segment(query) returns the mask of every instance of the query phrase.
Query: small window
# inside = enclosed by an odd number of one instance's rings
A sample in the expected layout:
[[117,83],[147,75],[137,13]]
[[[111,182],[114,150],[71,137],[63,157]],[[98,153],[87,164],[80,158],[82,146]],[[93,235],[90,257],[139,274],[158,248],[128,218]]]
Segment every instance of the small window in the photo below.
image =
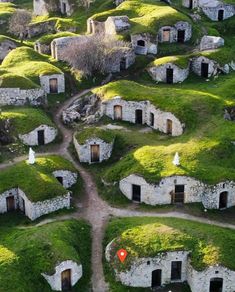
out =
[[150,261],[147,261],[147,265],[150,265]]
[[220,271],[215,271],[215,274],[218,274],[219,272]]

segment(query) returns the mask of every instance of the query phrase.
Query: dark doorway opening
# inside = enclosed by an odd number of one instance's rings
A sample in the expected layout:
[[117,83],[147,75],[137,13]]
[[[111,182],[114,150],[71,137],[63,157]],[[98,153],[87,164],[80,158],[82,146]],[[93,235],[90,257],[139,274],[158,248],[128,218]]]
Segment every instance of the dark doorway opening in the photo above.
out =
[[122,120],[122,106],[118,105],[115,105],[114,108],[114,119],[117,120]]
[[222,292],[223,286],[223,279],[221,278],[212,278],[210,281],[210,290],[208,291],[213,292]]
[[184,196],[185,186],[183,185],[175,185],[175,189],[173,201],[175,203],[184,203]]
[[172,128],[173,124],[172,120],[168,119],[167,120],[167,129],[166,133],[169,135],[172,135]]
[[180,261],[173,261],[171,264],[171,280],[181,280],[182,266],[182,262]]
[[21,207],[22,209],[21,210],[24,215],[25,213],[25,201],[21,196]]
[[45,139],[44,130],[39,130],[38,133],[38,145],[45,145]]
[[150,126],[153,127],[154,127],[154,114],[152,113],[150,113]]
[[10,196],[6,198],[7,210],[7,212],[10,212],[15,211],[15,200],[14,196]]
[[67,8],[66,3],[62,2],[62,14],[66,14],[67,12]]
[[223,21],[224,19],[224,10],[220,9],[218,12],[218,21]]
[[122,58],[120,62],[120,70],[126,70],[127,69],[126,66],[127,68],[126,63],[126,58]]
[[178,41],[180,43],[184,43],[185,39],[185,30],[178,30],[177,42]]
[[205,78],[208,78],[209,72],[209,64],[207,63],[202,62],[201,65],[201,76]]
[[221,194],[220,192],[219,203],[219,209],[222,209],[227,208],[228,193],[229,192],[222,192]]
[[157,269],[157,270],[152,271],[152,288],[156,288],[161,286],[162,271],[161,269]]
[[135,120],[136,124],[143,124],[143,114],[142,110],[136,110],[135,115]]
[[91,145],[91,162],[99,162],[100,160],[100,149],[99,145]]
[[189,9],[192,9],[193,7],[193,0],[189,0]]
[[137,43],[138,46],[145,47],[145,41],[143,40],[138,40]]
[[171,68],[167,68],[166,73],[166,80],[167,84],[172,84],[173,82],[173,69]]
[[141,186],[139,185],[132,185],[132,200],[136,202],[141,202]]
[[67,291],[71,290],[72,287],[71,282],[71,269],[68,269],[64,271],[61,274],[61,281],[62,291]]
[[49,80],[50,92],[52,94],[57,94],[58,92],[58,82],[57,78],[53,78]]
[[55,178],[59,181],[57,182],[60,182],[62,186],[63,184],[63,177],[59,176]]

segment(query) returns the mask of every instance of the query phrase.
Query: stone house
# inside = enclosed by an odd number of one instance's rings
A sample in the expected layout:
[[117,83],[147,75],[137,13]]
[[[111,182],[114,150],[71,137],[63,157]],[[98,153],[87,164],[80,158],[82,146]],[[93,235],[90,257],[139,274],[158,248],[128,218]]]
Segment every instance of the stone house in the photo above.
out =
[[154,80],[158,82],[163,82],[169,84],[177,83],[182,82],[188,77],[189,73],[189,63],[186,68],[182,68],[173,63],[168,63],[157,65],[153,65],[148,68],[148,72],[152,78]]
[[61,74],[44,75],[40,75],[39,77],[40,79],[40,84],[41,86],[47,94],[55,94],[64,93],[65,91],[65,78],[63,73]]
[[83,274],[82,265],[75,262],[71,260],[67,260],[62,262],[55,267],[55,273],[51,275],[45,274],[47,273],[42,273],[42,275],[46,280],[50,286],[53,291],[65,291],[70,290],[81,278]]
[[[200,291],[201,292],[216,292],[214,291],[226,292],[235,290],[235,284],[234,280],[235,276],[235,271],[229,269],[225,267],[217,265],[211,266],[202,271],[195,270],[191,263],[190,256],[190,251],[180,250],[182,251],[169,251],[158,253],[155,257],[137,258],[128,270],[119,271],[114,268],[116,279],[126,286],[135,287],[151,288],[156,289],[170,283],[177,283],[188,282],[192,292]],[[112,241],[107,246],[105,252],[106,261],[110,262],[111,258]]]
[[[34,220],[42,216],[56,211],[60,209],[66,208],[70,208],[70,202],[71,196],[69,191],[63,195],[42,201],[31,201],[19,186],[10,189],[0,194],[0,213],[13,212],[11,211],[19,210],[29,218],[29,219]],[[65,171],[61,170],[60,172],[55,172],[54,175],[58,180],[61,183],[65,186],[69,187],[76,183],[77,179],[77,174],[70,171]]]
[[120,72],[120,71],[128,69],[130,66],[134,64],[135,60],[135,53],[133,49],[128,47],[124,47],[122,48],[113,48],[113,50],[116,50],[116,57],[109,61],[106,65],[106,72],[111,73],[113,73]]
[[119,96],[117,96],[112,99],[108,100],[102,102],[101,109],[101,115],[105,115],[109,117],[114,120],[120,120],[138,124],[145,124],[153,128],[162,132],[173,136],[177,136],[182,134],[184,129],[184,125],[172,113],[168,112],[164,112],[157,108],[148,101],[128,101],[123,99]]
[[171,43],[175,42],[182,43],[186,42],[190,40],[192,36],[192,27],[190,23],[182,21],[178,21],[174,26],[164,26],[159,29],[158,34],[158,40],[160,43],[167,42]]
[[42,54],[46,54],[50,55],[51,53],[51,47],[49,43],[49,45],[47,44],[43,44],[39,42],[41,41],[36,41],[34,45],[34,50],[39,53]]
[[0,42],[0,62],[4,60],[3,59],[8,55],[9,52],[10,54],[11,50],[15,49],[17,46],[15,42],[11,40],[6,38],[1,41]]
[[101,22],[93,19],[92,18],[88,18],[87,23],[87,34],[104,34],[105,30],[105,22]]
[[131,35],[131,42],[136,54],[144,55],[151,54],[157,54],[158,48],[157,42],[157,38],[147,33],[143,33],[141,34],[137,34]]
[[218,72],[219,67],[218,63],[210,59],[203,56],[199,56],[192,59],[192,63],[191,66],[192,70],[195,74],[204,78],[210,78],[211,76],[215,76]]
[[126,16],[109,16],[105,22],[105,34],[110,35],[114,35],[124,31],[127,31],[130,27],[129,18]]
[[205,208],[210,209],[223,209],[235,206],[235,183],[231,181],[222,182],[212,186],[203,183],[193,178],[185,176],[173,176],[162,178],[160,182],[156,184],[150,184],[142,177],[138,175],[132,174],[127,177],[122,179],[119,183],[119,187],[122,193],[130,200],[137,202],[142,202],[151,205],[157,205],[181,203],[202,203]]
[[33,11],[35,15],[45,15],[50,13],[51,12],[55,12],[60,13],[64,15],[70,16],[74,11],[75,7],[75,2],[70,0],[56,0],[52,1],[44,0],[33,0]]
[[210,36],[205,35],[205,36],[202,37],[200,44],[200,51],[209,50],[213,50],[218,48],[224,46],[224,39],[220,37]]
[[79,158],[80,162],[92,164],[90,163],[99,163],[103,161],[108,160],[111,156],[114,144],[114,140],[111,142],[105,141],[102,139],[98,137],[92,137],[87,139],[84,144],[79,144],[79,143],[76,138],[76,136],[74,136],[73,140],[75,148]]
[[53,127],[46,125],[40,125],[40,126],[34,129],[28,133],[26,134],[19,134],[19,137],[23,144],[31,146],[41,145],[45,145],[51,143],[56,137],[58,133],[57,129]]

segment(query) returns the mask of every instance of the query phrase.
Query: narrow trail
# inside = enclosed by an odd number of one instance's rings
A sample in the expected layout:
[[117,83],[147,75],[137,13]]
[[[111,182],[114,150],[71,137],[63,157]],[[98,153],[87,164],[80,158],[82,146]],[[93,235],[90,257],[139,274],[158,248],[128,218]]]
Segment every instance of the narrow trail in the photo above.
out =
[[[71,161],[78,171],[84,182],[85,186],[85,195],[83,199],[79,201],[80,208],[74,213],[43,220],[35,226],[41,226],[48,223],[60,220],[64,220],[74,218],[78,219],[82,218],[86,220],[91,224],[92,230],[92,256],[91,260],[92,268],[92,292],[104,292],[109,291],[108,285],[105,281],[102,262],[103,248],[102,244],[106,225],[110,217],[139,217],[143,216],[152,217],[172,217],[191,220],[202,223],[228,228],[235,230],[235,225],[215,221],[200,217],[193,216],[188,214],[177,212],[170,212],[162,213],[139,211],[128,209],[122,209],[111,207],[99,196],[95,182],[91,174],[85,169],[81,165],[78,161],[73,158],[68,150],[68,148],[73,138],[73,130],[64,126],[61,119],[61,115],[64,109],[65,109],[75,100],[91,90],[85,90],[74,96],[61,105],[54,115],[54,121],[61,132],[63,137],[63,140],[61,144],[53,148],[53,152],[42,153],[36,156],[42,156],[55,154],[60,155]],[[6,168],[16,163],[27,159],[27,156],[21,156],[7,163],[0,164],[0,169]]]

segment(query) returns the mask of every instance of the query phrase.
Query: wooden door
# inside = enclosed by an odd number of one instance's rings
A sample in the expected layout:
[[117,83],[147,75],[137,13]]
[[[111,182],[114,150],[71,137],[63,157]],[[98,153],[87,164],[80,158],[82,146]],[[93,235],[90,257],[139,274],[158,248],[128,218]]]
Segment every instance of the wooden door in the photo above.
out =
[[71,283],[71,269],[68,269],[64,271],[61,274],[61,281],[62,291],[66,291],[70,290],[72,286]]
[[167,29],[163,30],[163,42],[169,42],[170,40],[170,29]]
[[213,292],[222,292],[223,290],[223,278],[212,278],[210,281],[210,290],[208,291]]
[[6,198],[7,210],[7,212],[11,212],[15,210],[15,200],[14,196],[10,196]]
[[162,272],[162,270],[161,269],[157,269],[157,270],[152,271],[152,288],[156,288],[161,286]]
[[227,204],[228,192],[223,192],[220,194],[219,203],[219,209],[222,209],[227,208]]
[[218,13],[218,21],[223,21],[224,19],[224,10],[219,10]]
[[136,202],[141,202],[141,186],[139,185],[132,185],[132,200]]
[[50,92],[52,94],[54,94],[58,93],[58,82],[57,78],[53,78],[49,80]]
[[100,160],[100,146],[98,145],[91,145],[91,151],[90,149],[91,155],[91,162],[99,162]]
[[122,106],[118,105],[115,105],[114,108],[114,119],[117,120],[122,120]]
[[202,62],[201,65],[201,76],[205,78],[208,78],[209,72],[209,64],[207,63]]
[[142,110],[136,110],[135,115],[135,120],[136,124],[143,124],[143,114]]
[[172,68],[167,68],[166,71],[166,80],[167,84],[172,84],[173,82],[173,75],[174,73]]
[[38,133],[38,145],[44,145],[45,143],[45,141],[44,130],[39,130]]
[[177,40],[179,43],[184,43],[185,39],[185,30],[178,30],[178,31],[177,35],[178,33]]
[[167,120],[167,131],[166,132],[168,135],[172,135],[172,130],[173,124],[172,120],[168,119]]

